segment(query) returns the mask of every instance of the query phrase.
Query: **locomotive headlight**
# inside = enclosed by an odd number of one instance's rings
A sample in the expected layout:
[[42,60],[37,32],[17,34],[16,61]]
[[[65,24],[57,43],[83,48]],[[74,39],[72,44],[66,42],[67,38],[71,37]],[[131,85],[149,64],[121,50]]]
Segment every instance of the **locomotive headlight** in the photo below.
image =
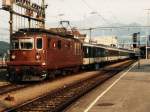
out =
[[14,60],[16,57],[17,56],[13,55],[10,57]]
[[39,60],[41,59],[41,56],[40,55],[36,55],[36,59]]
[[44,66],[47,64],[44,62],[41,64]]

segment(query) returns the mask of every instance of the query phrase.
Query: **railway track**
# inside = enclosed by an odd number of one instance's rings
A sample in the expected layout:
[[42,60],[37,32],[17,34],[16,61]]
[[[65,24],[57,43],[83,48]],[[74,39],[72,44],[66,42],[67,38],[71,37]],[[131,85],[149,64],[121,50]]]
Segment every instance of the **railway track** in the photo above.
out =
[[1,87],[11,84],[9,82],[4,82],[0,83],[0,89]]
[[[0,85],[0,95],[3,95],[8,93],[14,91],[27,87],[27,84],[13,84],[9,82],[2,82]],[[0,72],[2,75],[6,74],[6,71],[2,71]]]
[[1,86],[0,89],[0,95],[2,95],[12,92],[25,88],[29,86],[29,84],[9,84],[7,85]]
[[[2,95],[13,92],[23,89],[30,87],[36,86],[37,85],[41,85],[47,83],[48,83],[52,80],[47,80],[43,82],[28,82],[30,83],[26,82],[28,83],[21,83],[23,84],[19,83],[21,84],[15,84],[11,83],[1,84],[0,87],[0,95]],[[63,77],[58,77],[55,79],[61,78]]]
[[[96,76],[95,76],[89,79],[80,80],[80,81],[73,83],[69,85],[67,85],[62,88],[58,88],[57,90],[47,93],[46,94],[36,98],[36,99],[31,100],[33,101],[26,102],[23,104],[10,109],[7,109],[6,112],[15,112],[13,111],[20,112],[26,111],[43,112],[59,112],[63,110],[74,101],[88,92],[94,88],[98,86],[107,80],[112,77],[119,72],[133,63],[133,61],[128,61],[128,62],[120,64],[117,65],[110,69],[105,69],[100,73],[104,75],[97,74]],[[119,70],[118,68],[119,66]]]

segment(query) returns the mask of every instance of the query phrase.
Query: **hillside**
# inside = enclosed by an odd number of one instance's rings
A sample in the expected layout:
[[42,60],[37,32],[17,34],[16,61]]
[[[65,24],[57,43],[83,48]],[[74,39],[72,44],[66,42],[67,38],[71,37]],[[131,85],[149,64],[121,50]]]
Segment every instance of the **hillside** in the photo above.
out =
[[8,51],[6,50],[9,50],[9,43],[2,41],[0,41],[0,56],[1,56]]

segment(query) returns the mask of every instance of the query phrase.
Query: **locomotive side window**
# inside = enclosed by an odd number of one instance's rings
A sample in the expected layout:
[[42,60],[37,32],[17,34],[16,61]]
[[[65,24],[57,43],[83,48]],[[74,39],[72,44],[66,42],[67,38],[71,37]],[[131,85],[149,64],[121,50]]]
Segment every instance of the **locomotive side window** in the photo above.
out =
[[80,55],[81,46],[80,43],[75,42],[74,45],[75,55]]
[[58,40],[57,45],[58,49],[61,49],[61,40]]
[[74,52],[76,56],[77,54],[77,43],[75,41],[74,46]]
[[79,43],[76,43],[76,55],[79,55]]
[[68,41],[67,46],[70,50],[71,45],[70,41],[69,43]]
[[82,44],[78,43],[78,55],[80,55],[81,49],[81,45]]
[[42,38],[37,38],[37,49],[42,49]]
[[48,39],[48,48],[51,48],[51,39]]

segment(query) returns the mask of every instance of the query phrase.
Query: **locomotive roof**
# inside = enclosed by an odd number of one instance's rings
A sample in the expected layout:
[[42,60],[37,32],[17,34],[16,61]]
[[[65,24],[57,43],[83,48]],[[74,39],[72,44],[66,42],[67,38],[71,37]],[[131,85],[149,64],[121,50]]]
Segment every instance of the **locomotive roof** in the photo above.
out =
[[73,37],[75,36],[64,32],[60,33],[62,32],[59,32],[57,33],[50,30],[45,29],[41,28],[23,28],[25,29],[20,29],[12,35],[24,35],[24,33],[28,35],[29,34],[35,33],[39,34],[44,33],[48,34],[62,36],[60,37],[66,38],[70,38],[75,40],[79,40]]

